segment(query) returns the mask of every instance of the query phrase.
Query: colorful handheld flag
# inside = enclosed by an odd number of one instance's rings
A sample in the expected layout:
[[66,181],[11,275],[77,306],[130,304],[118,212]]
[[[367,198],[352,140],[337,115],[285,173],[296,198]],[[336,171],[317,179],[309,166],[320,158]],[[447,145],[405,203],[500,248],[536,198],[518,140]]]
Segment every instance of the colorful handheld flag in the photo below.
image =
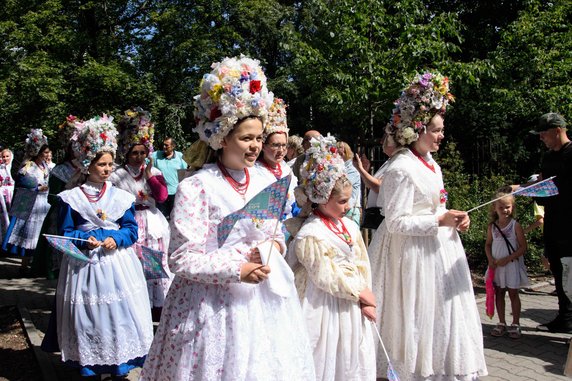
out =
[[164,269],[162,265],[162,258],[165,254],[159,250],[155,250],[143,245],[136,244],[136,250],[144,271],[145,278],[149,280],[167,278],[169,278],[169,276]]
[[221,247],[224,243],[238,220],[251,218],[260,220],[273,219],[279,220],[284,210],[287,200],[287,196],[291,179],[291,174],[278,180],[264,189],[255,196],[241,209],[224,217],[217,228],[217,232],[218,246]]
[[387,376],[388,381],[399,381],[399,378],[397,373],[393,367],[390,359],[385,347],[378,329],[376,323],[373,321],[371,321],[372,325],[373,325],[378,338],[387,360],[388,361]]
[[81,261],[86,262],[92,263],[91,259],[83,253],[73,244],[73,240],[80,241],[88,241],[86,240],[69,237],[44,234],[45,237],[49,244],[57,250],[73,258]]
[[531,185],[527,187],[523,187],[519,188],[512,193],[520,196],[537,197],[548,197],[558,195],[558,189],[553,180],[554,176]]
[[552,180],[557,176],[553,176],[549,178],[533,184],[529,186],[525,187],[520,187],[515,191],[509,194],[496,198],[492,200],[479,205],[467,211],[469,213],[482,207],[492,203],[510,195],[516,195],[532,197],[548,197],[553,196],[558,194],[558,190],[556,186]]
[[485,287],[486,293],[486,299],[485,303],[486,309],[486,314],[491,320],[494,315],[495,305],[495,291],[493,282],[495,275],[495,268],[488,268],[486,275]]

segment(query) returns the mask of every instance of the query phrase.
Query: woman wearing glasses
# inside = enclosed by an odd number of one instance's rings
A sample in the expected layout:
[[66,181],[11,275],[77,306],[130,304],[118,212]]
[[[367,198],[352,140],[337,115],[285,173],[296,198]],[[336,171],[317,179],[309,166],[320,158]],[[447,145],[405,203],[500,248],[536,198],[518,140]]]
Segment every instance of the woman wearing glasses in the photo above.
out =
[[279,98],[275,98],[273,103],[269,110],[268,121],[264,131],[263,139],[264,141],[261,155],[258,158],[256,166],[261,173],[273,181],[275,181],[287,176],[292,173],[292,177],[288,194],[288,199],[283,216],[283,220],[292,217],[292,206],[295,201],[294,194],[294,189],[298,184],[297,178],[294,175],[290,167],[285,161],[288,142],[288,130],[286,116],[286,106],[283,100]]

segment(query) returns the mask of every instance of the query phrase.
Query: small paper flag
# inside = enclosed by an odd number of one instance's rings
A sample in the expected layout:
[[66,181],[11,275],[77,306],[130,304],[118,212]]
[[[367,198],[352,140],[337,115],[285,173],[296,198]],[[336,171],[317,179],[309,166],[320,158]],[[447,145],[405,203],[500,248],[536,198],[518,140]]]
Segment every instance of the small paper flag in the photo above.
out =
[[479,205],[475,207],[468,210],[467,213],[474,211],[492,203],[505,197],[512,195],[516,195],[534,197],[548,197],[553,196],[558,194],[558,190],[556,186],[553,181],[556,176],[551,177],[526,187],[522,187],[511,193],[499,197]]
[[217,232],[218,246],[221,247],[224,243],[238,220],[250,218],[263,220],[270,219],[279,219],[283,213],[287,200],[287,196],[291,179],[291,174],[273,183],[255,196],[241,209],[226,216],[217,227]]
[[169,276],[164,269],[162,265],[162,260],[164,253],[158,250],[155,250],[145,246],[137,244],[138,254],[143,267],[145,278],[149,280],[167,278],[169,278]]
[[382,348],[388,363],[387,374],[388,381],[399,381],[399,377],[392,364],[386,349],[380,334],[376,324],[375,322],[371,321],[381,345]]
[[390,361],[388,364],[387,373],[387,375],[388,381],[399,381],[399,378]]
[[86,262],[91,262],[91,260],[76,247],[73,243],[73,238],[69,237],[61,237],[50,235],[44,235],[47,240],[49,244],[57,250],[75,259]]
[[553,196],[559,194],[558,189],[553,180],[553,177],[550,178],[527,187],[519,188],[513,192],[515,195],[533,197],[548,197]]

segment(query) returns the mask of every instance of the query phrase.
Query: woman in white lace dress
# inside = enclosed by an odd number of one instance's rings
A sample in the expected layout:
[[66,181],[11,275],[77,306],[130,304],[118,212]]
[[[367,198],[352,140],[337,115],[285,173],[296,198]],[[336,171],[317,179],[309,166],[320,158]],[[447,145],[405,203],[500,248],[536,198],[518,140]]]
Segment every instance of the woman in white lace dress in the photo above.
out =
[[145,248],[153,249],[156,255],[153,259],[162,268],[146,272],[146,276],[153,320],[159,322],[163,305],[173,278],[168,266],[168,251],[170,235],[168,222],[164,216],[157,207],[157,203],[163,203],[167,198],[168,194],[166,182],[161,171],[154,167],[153,161],[149,155],[153,148],[153,139],[154,129],[148,112],[140,108],[126,110],[124,117],[119,123],[120,139],[120,151],[125,163],[116,169],[109,179],[115,186],[128,192],[135,196],[135,217],[139,230],[139,237],[134,248],[138,256],[142,258]]
[[129,193],[115,187],[107,180],[111,174],[116,146],[115,141],[116,132],[111,119],[104,116],[82,122],[74,138],[74,149],[82,166],[83,172],[88,173],[86,181],[74,188],[60,193],[59,227],[62,235],[88,241],[73,240],[74,244],[89,258],[89,262],[80,260],[67,255],[63,256],[56,294],[57,337],[61,350],[62,360],[68,365],[78,369],[83,376],[93,376],[101,374],[111,374],[114,379],[123,379],[132,368],[142,366],[153,338],[153,330],[147,288],[141,264],[131,246],[137,241],[137,224],[134,217],[134,196]]
[[[164,305],[161,320],[141,376],[141,380],[255,380],[314,380],[312,357],[293,280],[293,275],[280,254],[286,249],[277,219],[245,218],[237,222],[226,240],[222,240],[218,227],[224,217],[243,208],[251,198],[272,183],[253,166],[262,146],[263,123],[273,96],[267,90],[265,77],[257,61],[242,57],[228,58],[213,65],[213,72],[203,77],[200,94],[195,99],[195,116],[198,122],[196,129],[202,141],[218,152],[214,163],[208,164],[179,184],[170,221],[171,235],[169,264],[175,276]],[[274,247],[270,266],[264,257]]]
[[[458,231],[467,231],[470,221],[466,212],[446,210],[447,193],[444,188],[440,168],[430,155],[437,151],[444,135],[443,115],[452,96],[448,92],[448,79],[438,74],[426,73],[416,77],[399,98],[387,131],[400,147],[386,170],[380,190],[380,199],[386,217],[376,232],[369,248],[373,277],[373,291],[378,299],[378,322],[384,343],[401,380],[474,380],[487,374],[483,351],[482,330],[473,291],[469,269]],[[384,353],[377,343],[378,377],[384,376],[387,368]]]

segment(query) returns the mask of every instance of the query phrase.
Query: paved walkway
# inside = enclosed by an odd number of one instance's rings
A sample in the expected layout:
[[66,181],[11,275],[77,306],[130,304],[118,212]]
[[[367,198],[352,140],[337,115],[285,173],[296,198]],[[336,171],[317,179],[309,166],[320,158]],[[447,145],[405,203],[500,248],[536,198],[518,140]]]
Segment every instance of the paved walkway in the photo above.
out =
[[[557,309],[557,298],[549,294],[555,287],[544,283],[535,285],[534,290],[521,293],[522,309],[521,324],[523,328],[523,337],[519,340],[512,340],[507,337],[495,338],[488,334],[497,322],[496,317],[491,320],[485,314],[483,297],[477,297],[483,327],[485,352],[489,374],[483,381],[535,381],[572,380],[562,375],[569,347],[567,342],[571,335],[535,332],[536,325],[549,321],[554,317]],[[0,258],[0,305],[18,305],[28,334],[44,376],[44,381],[78,381],[82,379],[78,374],[63,365],[58,354],[46,354],[39,347],[48,323],[56,282],[38,278],[16,278],[20,260],[13,258]],[[133,370],[129,375],[129,380],[137,380],[140,370]],[[510,320],[509,314],[506,320]]]

